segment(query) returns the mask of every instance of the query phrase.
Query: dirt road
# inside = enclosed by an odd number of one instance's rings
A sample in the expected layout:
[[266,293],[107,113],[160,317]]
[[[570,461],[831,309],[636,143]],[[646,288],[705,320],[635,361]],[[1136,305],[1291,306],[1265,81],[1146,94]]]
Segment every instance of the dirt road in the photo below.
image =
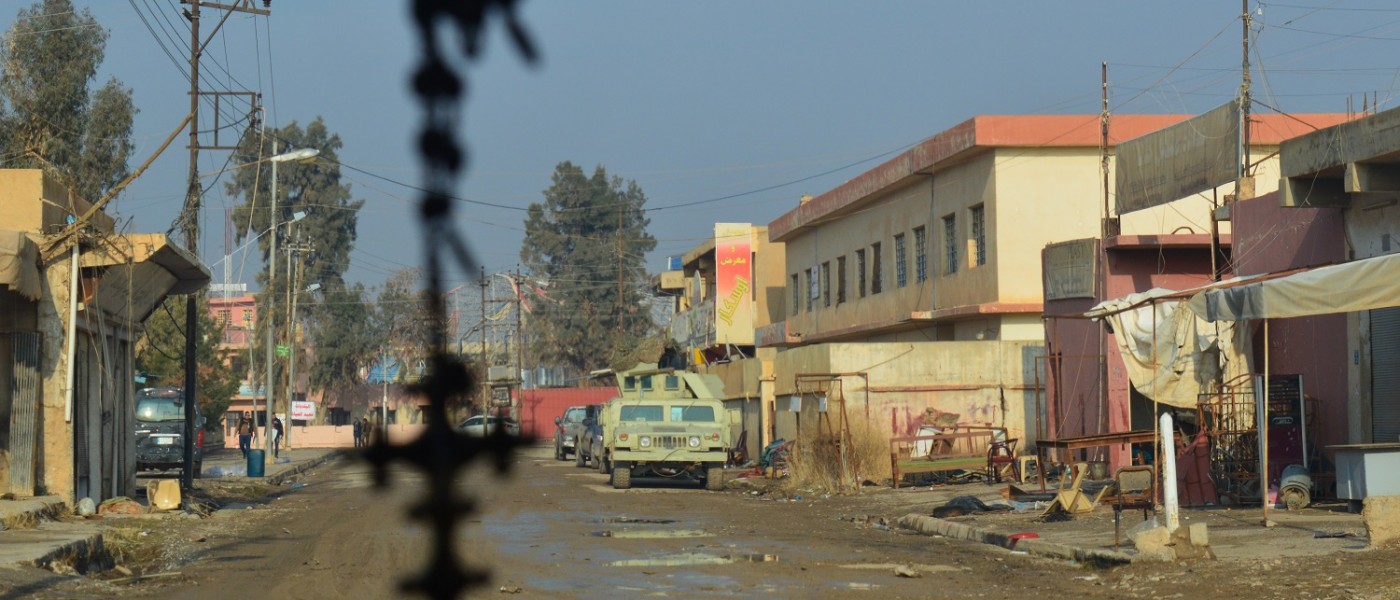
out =
[[[619,593],[669,597],[890,598],[966,597],[971,598],[1400,598],[1397,551],[1365,551],[1336,556],[1186,564],[1139,564],[1107,571],[1011,553],[1003,549],[890,530],[878,520],[906,514],[911,507],[897,505],[898,494],[799,499],[782,494],[746,491],[706,492],[696,483],[639,479],[630,491],[613,490],[601,474],[553,459],[548,448],[537,448],[517,457],[514,478],[504,483],[478,471],[462,480],[463,489],[474,490],[481,510],[458,536],[459,549],[475,567],[490,567],[493,580],[473,597],[568,598],[617,598]],[[404,518],[404,509],[424,488],[418,476],[400,475],[387,493],[371,490],[367,466],[346,460],[313,470],[299,484],[268,501],[226,508],[208,519],[165,519],[144,525],[147,552],[135,558],[148,570],[181,574],[134,584],[89,581],[39,590],[40,597],[137,597],[400,598],[395,582],[422,568],[429,539],[422,525]]]

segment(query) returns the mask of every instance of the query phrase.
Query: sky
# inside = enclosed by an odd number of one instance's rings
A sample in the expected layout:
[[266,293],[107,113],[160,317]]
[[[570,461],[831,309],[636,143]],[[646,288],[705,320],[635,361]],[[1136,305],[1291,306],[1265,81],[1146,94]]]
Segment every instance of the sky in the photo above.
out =
[[[688,2],[657,0],[522,0],[520,16],[543,54],[539,65],[528,66],[506,43],[498,20],[489,28],[485,55],[466,70],[469,88],[461,134],[471,154],[455,195],[510,208],[458,202],[455,222],[488,272],[517,268],[526,206],[540,200],[556,164],[566,160],[637,182],[648,196],[649,231],[659,242],[645,264],[652,273],[712,235],[715,221],[766,224],[795,206],[802,195],[823,193],[926,138],[979,114],[1092,114],[1100,110],[1100,62],[1108,62],[1110,105],[1115,113],[1201,113],[1233,98],[1241,82],[1241,4],[1216,0],[1157,2],[981,2],[792,0]],[[261,91],[271,127],[322,119],[343,141],[342,172],[355,197],[366,200],[348,279],[377,286],[393,271],[423,262],[414,208],[423,171],[413,143],[423,117],[407,83],[420,51],[405,0],[273,0],[269,17],[234,14],[208,46],[202,68],[208,89]],[[1400,7],[1381,0],[1293,0],[1283,3],[1251,1],[1255,112],[1342,112],[1373,93],[1384,109],[1394,106],[1400,83]],[[187,61],[189,33],[178,0],[74,0],[111,33],[98,83],[114,76],[133,89],[136,107],[134,168],[157,148],[188,110],[188,80],[174,60]],[[129,231],[166,231],[183,201],[189,159],[182,136],[108,211],[130,221]],[[224,213],[235,201],[208,177],[199,253],[209,265],[237,243],[226,239]],[[260,257],[234,253],[231,281],[253,284]],[[226,166],[228,152],[204,151],[198,169],[203,174]],[[0,28],[7,29],[26,0],[0,1]],[[207,32],[219,10],[205,9]],[[448,283],[466,282],[466,273],[453,272]]]

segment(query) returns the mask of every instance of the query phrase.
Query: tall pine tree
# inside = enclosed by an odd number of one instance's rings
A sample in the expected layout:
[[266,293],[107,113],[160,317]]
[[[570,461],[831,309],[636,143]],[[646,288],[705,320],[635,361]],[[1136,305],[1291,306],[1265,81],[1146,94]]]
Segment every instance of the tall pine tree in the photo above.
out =
[[84,200],[96,201],[129,174],[128,160],[133,148],[131,133],[135,110],[131,90],[114,77],[94,92],[89,89],[104,58],[107,33],[86,9],[77,11],[69,0],[45,0],[20,11],[10,29],[0,39],[0,166],[7,168],[42,168]]
[[612,357],[623,354],[652,332],[653,325],[644,302],[648,279],[644,265],[645,256],[657,243],[646,230],[649,222],[643,209],[647,197],[636,182],[609,175],[600,164],[589,178],[581,168],[567,161],[556,166],[550,187],[543,192],[544,202],[532,203],[528,209],[521,258],[535,280],[545,285],[543,297],[533,289],[535,283],[522,283],[520,291],[534,307],[528,317],[531,354],[541,366],[560,366],[579,374],[608,365]]

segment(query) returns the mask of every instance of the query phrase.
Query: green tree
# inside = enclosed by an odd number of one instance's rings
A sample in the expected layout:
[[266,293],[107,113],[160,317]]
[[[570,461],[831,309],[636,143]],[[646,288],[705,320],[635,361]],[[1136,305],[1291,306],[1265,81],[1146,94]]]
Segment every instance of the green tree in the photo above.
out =
[[357,283],[350,286],[340,284],[321,290],[323,299],[320,310],[308,317],[308,337],[314,341],[315,361],[310,364],[308,374],[310,387],[327,391],[330,396],[346,391],[363,382],[361,369],[368,367],[378,347],[375,332],[372,326],[373,312],[367,304],[367,294],[364,285]]
[[94,93],[89,89],[105,56],[105,45],[108,35],[87,10],[76,11],[69,0],[45,0],[20,10],[10,29],[0,39],[0,164],[10,168],[42,168],[58,178],[80,198],[95,202],[129,174],[128,160],[133,149],[131,135],[135,110],[131,90],[114,77]]
[[642,210],[647,198],[636,182],[610,176],[600,164],[588,178],[581,168],[567,161],[556,166],[550,187],[543,192],[544,202],[530,204],[525,222],[526,233],[520,256],[533,277],[547,284],[547,301],[522,285],[522,295],[536,295],[529,321],[531,354],[543,365],[562,366],[579,373],[607,365],[611,357],[622,354],[653,330],[649,310],[640,305],[646,285],[645,254],[656,246],[655,239],[645,231],[649,221]]
[[[208,298],[202,292],[197,299],[199,314],[197,325],[199,337],[196,344],[197,369],[196,373],[197,381],[196,391],[201,412],[207,419],[206,428],[212,430],[218,426],[217,421],[226,411],[239,387],[239,370],[225,367],[225,360],[236,358],[223,356],[219,350],[224,324],[210,316]],[[185,345],[184,323],[187,303],[184,297],[169,297],[145,322],[145,334],[137,344],[136,365],[138,370],[153,378],[160,385],[186,387],[183,356]]]
[[[298,310],[312,323],[323,319],[326,308],[303,290],[316,283],[328,294],[347,292],[344,277],[357,234],[358,212],[365,201],[352,198],[349,184],[342,182],[337,152],[344,146],[338,135],[331,133],[319,117],[303,130],[297,123],[265,132],[249,131],[230,162],[250,165],[230,172],[225,192],[241,199],[232,212],[239,241],[255,236],[264,258],[258,279],[263,291],[257,297],[258,314],[279,311],[279,339],[285,340],[290,329],[285,326],[287,293],[293,271],[302,274],[294,284],[299,291]],[[268,157],[303,147],[320,151],[316,158],[303,162],[288,161],[277,164],[277,214],[271,212],[272,164]],[[269,257],[271,238],[266,232],[278,224],[279,256]],[[255,335],[255,356],[263,356],[266,350],[266,330]],[[287,256],[281,251],[294,246],[299,249],[291,272],[287,268]],[[268,259],[280,260],[276,281],[269,281]],[[320,355],[328,341],[311,336],[310,341]],[[255,378],[264,378],[265,364],[254,360]],[[305,212],[303,219],[290,224],[296,212]],[[259,319],[260,326],[269,320]]]
[[426,306],[425,292],[420,286],[421,270],[417,268],[403,268],[395,271],[386,282],[379,294],[376,302],[375,319],[376,338],[384,352],[401,360],[400,378],[411,375],[407,367],[427,358],[426,352],[430,339],[431,322]]

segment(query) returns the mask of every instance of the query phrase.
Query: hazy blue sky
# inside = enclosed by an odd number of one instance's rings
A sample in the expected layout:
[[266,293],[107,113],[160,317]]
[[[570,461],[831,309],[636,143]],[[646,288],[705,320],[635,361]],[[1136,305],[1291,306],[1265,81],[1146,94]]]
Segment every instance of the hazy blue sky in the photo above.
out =
[[[493,27],[486,59],[472,67],[465,131],[472,159],[458,195],[522,209],[539,198],[556,163],[568,160],[637,181],[648,194],[652,232],[659,242],[647,268],[660,271],[663,256],[683,253],[711,234],[714,221],[766,223],[795,205],[802,193],[820,194],[909,145],[977,114],[1098,113],[1100,61],[1110,62],[1111,103],[1117,112],[1198,113],[1228,100],[1240,85],[1240,3],[1220,0],[1153,2],[714,1],[524,1],[522,18],[544,53],[540,68],[528,68],[502,44],[501,30]],[[419,161],[411,144],[421,117],[405,83],[418,51],[404,2],[389,0],[274,0],[270,18],[235,15],[209,47],[203,69],[213,83],[263,91],[271,125],[322,118],[344,141],[342,162],[390,179],[419,184]],[[1288,3],[1256,2],[1256,98],[1288,112],[1344,111],[1349,94],[1359,111],[1361,94],[1375,91],[1388,108],[1400,84],[1400,6],[1382,1],[1292,0]],[[189,34],[177,0],[80,0],[111,33],[102,79],[115,75],[136,91],[136,164],[158,145],[188,109],[187,82],[158,41],[183,62]],[[356,197],[366,199],[350,278],[376,285],[392,269],[420,262],[410,189],[345,169]],[[134,218],[133,229],[165,231],[183,199],[187,156],[182,138],[116,204],[117,214]],[[515,268],[524,212],[462,204],[459,223],[488,269]],[[222,185],[207,198],[200,254],[212,264],[224,249]],[[0,26],[7,29],[24,0],[0,3]],[[217,170],[228,155],[204,152],[200,172]],[[250,283],[258,258],[234,259]],[[668,208],[738,194],[734,199]]]

